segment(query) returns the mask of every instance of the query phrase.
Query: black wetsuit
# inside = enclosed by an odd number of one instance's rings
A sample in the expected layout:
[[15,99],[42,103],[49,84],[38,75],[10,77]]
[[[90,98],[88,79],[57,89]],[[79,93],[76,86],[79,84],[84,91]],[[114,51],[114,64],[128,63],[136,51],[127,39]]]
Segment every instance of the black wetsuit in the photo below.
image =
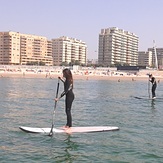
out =
[[152,79],[151,77],[149,81],[152,83],[152,98],[155,97],[156,97],[155,91],[157,86],[157,85],[156,81],[154,77],[152,77]]
[[67,122],[66,126],[71,127],[72,127],[72,122],[71,109],[72,103],[74,99],[74,96],[72,84],[71,85],[70,81],[66,80],[65,81],[61,80],[64,84],[64,90],[60,97],[60,98],[64,96],[65,95],[66,95],[65,104],[65,110],[67,117]]

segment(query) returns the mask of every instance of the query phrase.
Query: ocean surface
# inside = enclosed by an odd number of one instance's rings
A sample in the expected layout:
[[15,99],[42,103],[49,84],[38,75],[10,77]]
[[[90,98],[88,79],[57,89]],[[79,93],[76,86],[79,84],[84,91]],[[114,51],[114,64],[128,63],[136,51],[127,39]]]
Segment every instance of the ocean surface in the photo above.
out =
[[[70,163],[75,163],[84,162],[93,163],[97,162],[102,163],[163,163],[163,80],[157,85],[156,95],[161,99],[149,100],[149,88],[152,86],[146,81],[125,81],[87,80],[74,80],[74,87],[75,99],[72,106],[73,126],[116,126],[120,128],[120,131],[99,132],[95,133],[63,134],[56,133],[51,137],[41,134],[36,134],[26,133],[20,130],[18,126],[43,127],[51,127],[52,121],[52,117],[54,116],[55,123],[55,127],[60,127],[65,125],[66,121],[66,117],[64,109],[64,98],[57,103],[56,113],[53,116],[54,102],[56,93],[57,83],[57,79],[51,79],[45,78],[41,79],[17,78],[0,78],[0,126],[1,130],[0,135],[0,163],[7,163],[13,162],[34,163],[44,162],[57,163],[61,162]],[[63,92],[63,85],[61,82],[59,93]],[[147,99],[137,99],[132,96],[145,97]]]

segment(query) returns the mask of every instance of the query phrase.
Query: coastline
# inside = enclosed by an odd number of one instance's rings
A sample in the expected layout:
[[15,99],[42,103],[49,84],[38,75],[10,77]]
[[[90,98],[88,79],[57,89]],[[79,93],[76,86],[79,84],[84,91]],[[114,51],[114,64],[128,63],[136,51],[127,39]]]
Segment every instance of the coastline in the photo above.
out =
[[[148,80],[148,74],[153,74],[153,75],[158,81],[163,80],[163,71],[161,71],[153,69],[142,69],[138,71],[117,71],[117,68],[105,67],[106,68],[100,67],[95,68],[91,67],[86,67],[74,66],[70,69],[73,75],[74,80],[110,80],[119,81],[128,80],[132,81],[141,80]],[[66,67],[56,66],[49,66],[51,67],[45,66],[22,66],[10,65],[0,65],[0,78],[45,78],[56,79],[60,76],[61,78],[62,74],[62,70]]]
[[[92,75],[87,74],[85,75],[81,74],[77,74],[73,73],[73,76],[74,80],[105,80],[122,81],[126,80],[130,81],[143,80],[148,80],[148,75],[147,75],[144,73],[136,75],[122,75],[124,76],[118,75],[111,75],[113,76],[107,75]],[[60,76],[62,76],[62,72],[56,73],[38,73],[28,72],[24,73],[20,72],[0,72],[0,78],[45,78],[56,79]],[[157,80],[163,80],[163,72],[156,73],[156,72],[152,74],[156,77]]]

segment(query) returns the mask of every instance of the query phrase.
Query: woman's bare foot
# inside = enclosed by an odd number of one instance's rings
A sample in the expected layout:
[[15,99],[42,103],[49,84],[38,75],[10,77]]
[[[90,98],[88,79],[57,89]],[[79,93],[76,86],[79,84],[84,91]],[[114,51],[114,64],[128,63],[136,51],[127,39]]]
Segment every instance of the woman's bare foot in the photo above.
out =
[[62,129],[67,129],[71,127],[68,126],[63,126]]

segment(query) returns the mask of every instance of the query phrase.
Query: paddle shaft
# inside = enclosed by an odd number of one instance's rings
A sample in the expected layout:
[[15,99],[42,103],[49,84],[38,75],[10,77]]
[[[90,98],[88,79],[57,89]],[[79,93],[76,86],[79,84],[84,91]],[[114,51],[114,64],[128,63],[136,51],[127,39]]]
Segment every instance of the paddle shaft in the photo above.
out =
[[[55,112],[57,104],[57,101],[55,99],[54,112],[53,110],[52,121],[52,125],[49,135],[52,136],[53,135],[53,131],[54,121]],[[58,98],[59,86],[59,80],[58,78],[57,89],[56,94],[56,98]]]
[[148,93],[150,99],[150,82],[148,77]]

